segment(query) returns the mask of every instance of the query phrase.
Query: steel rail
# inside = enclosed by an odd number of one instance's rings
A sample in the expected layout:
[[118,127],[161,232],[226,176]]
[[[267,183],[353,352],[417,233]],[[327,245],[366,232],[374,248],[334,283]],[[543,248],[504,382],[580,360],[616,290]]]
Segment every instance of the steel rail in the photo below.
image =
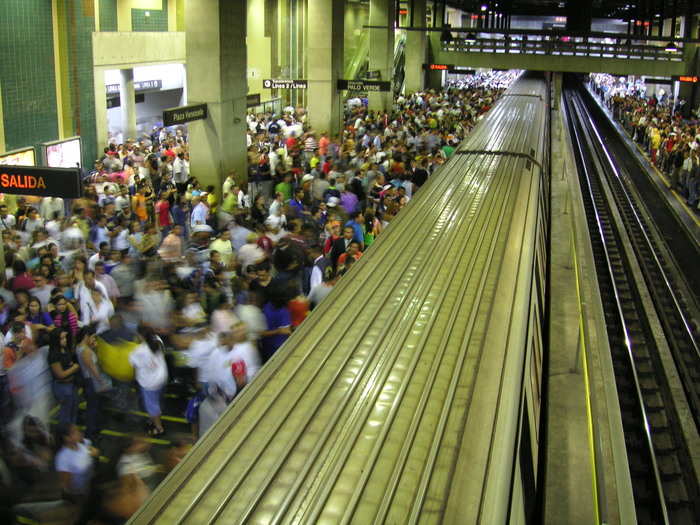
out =
[[579,114],[580,107],[575,107],[576,103],[570,95],[564,95],[570,117],[570,128],[572,132],[572,142],[580,159],[581,174],[590,202],[590,207],[600,240],[606,267],[613,294],[617,319],[620,324],[630,370],[632,375],[634,389],[642,423],[641,431],[644,437],[644,443],[651,465],[655,488],[658,499],[658,511],[664,524],[670,523],[661,477],[650,430],[651,426],[647,412],[634,358],[634,351],[624,307],[616,282],[616,273],[613,267],[612,259],[605,241],[607,236],[604,231],[602,215],[603,211],[598,208],[593,187],[593,175],[583,159],[587,157],[583,144],[584,140],[581,136],[576,122],[583,124]]

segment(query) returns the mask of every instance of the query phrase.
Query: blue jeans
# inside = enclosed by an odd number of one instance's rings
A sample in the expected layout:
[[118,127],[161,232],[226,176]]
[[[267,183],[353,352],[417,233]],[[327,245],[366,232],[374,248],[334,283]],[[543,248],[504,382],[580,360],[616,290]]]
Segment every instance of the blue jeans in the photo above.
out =
[[71,424],[77,422],[78,404],[78,397],[76,389],[73,383],[62,383],[54,380],[53,387],[53,393],[60,406],[58,418],[60,424]]

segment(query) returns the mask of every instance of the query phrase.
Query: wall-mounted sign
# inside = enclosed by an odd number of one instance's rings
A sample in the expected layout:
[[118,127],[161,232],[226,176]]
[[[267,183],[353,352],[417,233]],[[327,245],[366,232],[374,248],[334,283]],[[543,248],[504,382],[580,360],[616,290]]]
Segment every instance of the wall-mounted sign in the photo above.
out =
[[[107,97],[107,109],[109,109],[121,106],[121,100],[119,96],[115,97]],[[141,93],[135,93],[135,103],[145,103],[145,94]]]
[[688,83],[696,83],[700,80],[700,76],[672,76],[673,80]]
[[366,80],[367,79],[371,79],[376,80],[381,79],[381,71],[379,70],[369,70],[365,75]]
[[446,71],[452,66],[445,64],[424,64],[424,69],[429,70],[433,70],[433,71],[437,70],[440,71],[444,70]]
[[249,94],[247,95],[246,106],[248,108],[255,107],[260,105],[261,103],[261,98],[260,94]]
[[343,90],[366,92],[386,92],[391,90],[391,82],[387,81],[357,80],[338,79],[337,84],[337,89],[342,91]]
[[307,89],[308,85],[307,80],[274,79],[263,79],[263,88],[268,89]]
[[163,121],[165,127],[181,124],[192,121],[206,119],[208,115],[208,111],[207,104],[198,104],[167,109],[163,111]]
[[[158,90],[162,89],[162,80],[158,79],[159,80],[151,80],[136,82],[134,82],[134,88],[135,92]],[[118,94],[120,91],[120,84],[110,84],[106,86],[107,94]]]
[[80,172],[79,168],[52,168],[0,165],[0,192],[11,194],[28,195],[46,197],[77,198],[81,196]]

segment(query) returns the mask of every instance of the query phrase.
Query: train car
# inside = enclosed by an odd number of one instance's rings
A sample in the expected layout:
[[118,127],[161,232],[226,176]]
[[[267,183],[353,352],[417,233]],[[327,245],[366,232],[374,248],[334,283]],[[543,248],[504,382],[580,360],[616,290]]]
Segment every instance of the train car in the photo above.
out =
[[549,105],[545,81],[523,78],[515,82],[447,162],[429,180],[369,250],[292,336],[132,518],[132,523],[186,524],[229,523],[395,523],[526,523],[531,515],[537,476],[546,272]]

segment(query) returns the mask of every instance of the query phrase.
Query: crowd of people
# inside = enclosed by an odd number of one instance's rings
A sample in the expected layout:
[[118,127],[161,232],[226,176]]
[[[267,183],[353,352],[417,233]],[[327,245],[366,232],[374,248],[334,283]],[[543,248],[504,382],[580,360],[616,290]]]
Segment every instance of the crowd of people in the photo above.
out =
[[684,118],[685,101],[681,99],[675,102],[670,95],[663,90],[647,96],[643,81],[603,74],[595,74],[590,77],[592,87],[629,134],[632,139],[641,146],[651,162],[666,176],[672,189],[685,199],[689,207],[697,214],[700,210],[700,121]]
[[[83,197],[66,203],[62,199],[1,196],[0,215],[5,271],[0,277],[0,323],[4,337],[0,381],[3,502],[0,512],[9,522],[19,513],[64,512],[66,522],[122,523],[135,511],[161,476],[179,462],[192,440],[204,433],[313,310],[345,276],[456,147],[514,77],[503,71],[444,89],[397,97],[389,112],[371,111],[363,103],[348,105],[341,134],[333,136],[308,128],[304,109],[287,107],[282,115],[252,114],[248,117],[248,173],[230,173],[221,185],[202,186],[190,169],[186,128],[157,130],[140,140],[108,145],[85,180]],[[124,414],[141,410],[149,416],[143,431],[125,438],[119,458],[109,458],[112,478],[96,492],[95,465],[107,411]],[[176,382],[189,395],[185,413],[193,436],[175,441],[157,466],[147,448],[169,429],[161,416],[163,392]]]

